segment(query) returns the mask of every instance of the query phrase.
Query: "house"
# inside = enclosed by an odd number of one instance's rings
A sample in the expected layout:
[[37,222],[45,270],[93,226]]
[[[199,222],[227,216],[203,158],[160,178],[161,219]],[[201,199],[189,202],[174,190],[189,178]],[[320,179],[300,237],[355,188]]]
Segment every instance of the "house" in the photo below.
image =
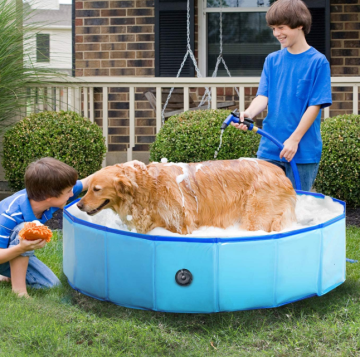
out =
[[[96,77],[118,79],[126,77],[176,77],[187,48],[187,0],[129,0],[123,1],[101,0],[97,1],[81,0],[74,0],[73,11],[75,24],[74,45],[75,60],[73,69],[75,76],[83,79]],[[233,76],[248,77],[260,76],[264,60],[267,54],[281,48],[265,24],[265,14],[268,7],[275,0],[189,0],[190,30],[189,40],[203,76],[212,76],[219,50],[219,27],[220,11],[222,12],[223,50],[224,58]],[[331,64],[332,77],[342,76],[345,82],[347,76],[359,76],[360,66],[359,54],[360,40],[360,6],[357,0],[305,0],[313,16],[313,26],[307,40],[310,44],[326,55]],[[128,88],[109,88],[108,101],[108,140],[109,154],[124,152],[129,146],[129,99]],[[145,88],[135,88],[135,140],[134,153],[143,153],[145,160],[151,142],[155,139],[156,127],[155,112],[143,94]],[[353,87],[351,83],[349,86],[333,87],[333,104],[330,109],[330,116],[345,113],[351,113],[355,107],[352,101]],[[100,89],[95,92],[95,121],[102,126],[102,95]],[[217,88],[218,100],[236,99],[237,95],[232,88]],[[196,72],[189,57],[181,73],[182,77],[194,77]],[[256,92],[256,87],[245,87],[245,104],[250,103]],[[190,89],[190,93],[201,97],[204,89]],[[218,76],[227,76],[226,70],[220,66]],[[167,95],[161,99],[164,104]]]
[[28,24],[31,24],[38,27],[33,39],[27,42],[30,48],[30,55],[32,58],[32,62],[35,66],[39,66],[59,72],[71,75],[72,71],[72,4],[59,4],[59,0],[42,0],[23,3],[25,7],[30,7],[31,15],[24,21]]
[[[264,21],[265,12],[273,0],[189,0],[189,36],[187,40],[187,0],[170,1],[166,0],[73,0],[72,5],[59,5],[57,0],[37,0],[36,19],[51,25],[41,28],[39,39],[33,58],[39,60],[38,64],[71,72],[74,78],[58,85],[55,92],[56,110],[71,109],[78,111],[102,127],[108,149],[104,166],[137,158],[147,163],[149,156],[149,148],[161,126],[161,112],[173,82],[178,84],[177,92],[171,97],[179,101],[173,105],[179,110],[186,109],[200,101],[206,85],[211,86],[212,94],[211,106],[217,108],[216,101],[235,102],[234,107],[245,108],[255,96],[264,58],[269,53],[278,49],[279,45],[272,37]],[[323,111],[323,118],[348,113],[359,113],[360,59],[360,0],[305,0],[313,16],[313,26],[308,40],[310,44],[326,55],[331,64],[333,99],[333,105]],[[219,78],[211,78],[220,47],[220,13],[223,21],[223,55],[233,78],[228,77],[221,64],[218,73]],[[175,79],[187,49],[188,40],[204,79],[195,78],[195,68],[189,58],[185,63],[179,79]],[[62,41],[51,42],[56,31],[64,35]],[[72,50],[68,47],[71,24],[75,24],[72,30]],[[56,45],[66,42],[68,46],[54,50]],[[4,178],[0,166],[0,180]],[[260,125],[262,117],[256,118]],[[60,63],[68,63],[62,68]],[[70,6],[72,17],[70,21]]]
[[[24,42],[24,47],[27,46],[26,53],[30,54],[30,60],[34,66],[39,66],[59,72],[71,75],[72,73],[72,4],[59,4],[59,0],[31,0],[23,3],[25,12],[31,14],[25,19],[25,23],[34,26],[35,29],[32,37],[27,35]],[[5,179],[5,174],[3,168],[0,163],[0,199],[6,197],[1,192],[8,189]],[[2,137],[0,137],[0,145],[2,142]]]

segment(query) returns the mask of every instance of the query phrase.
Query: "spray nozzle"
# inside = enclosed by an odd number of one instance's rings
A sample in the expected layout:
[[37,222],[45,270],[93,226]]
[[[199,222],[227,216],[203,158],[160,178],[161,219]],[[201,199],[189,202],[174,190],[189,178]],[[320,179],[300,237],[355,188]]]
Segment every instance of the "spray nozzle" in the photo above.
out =
[[[240,121],[240,114],[236,108],[227,118],[226,118],[221,127],[221,130],[223,130],[232,122],[239,123]],[[245,125],[251,130],[253,126],[254,122],[251,118],[244,118],[244,121],[241,123]]]

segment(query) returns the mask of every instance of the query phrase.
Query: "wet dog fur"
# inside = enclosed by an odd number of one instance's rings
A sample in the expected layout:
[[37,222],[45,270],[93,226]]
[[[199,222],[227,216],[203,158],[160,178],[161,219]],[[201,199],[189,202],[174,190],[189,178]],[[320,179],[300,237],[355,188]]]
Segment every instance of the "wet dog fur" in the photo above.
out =
[[77,204],[80,209],[92,215],[105,208],[112,208],[127,225],[129,229],[135,228],[138,233],[146,233],[157,227],[162,227],[172,232],[188,234],[202,226],[211,226],[223,228],[239,223],[241,228],[252,231],[263,230],[267,232],[280,231],[289,226],[296,220],[295,213],[296,194],[290,181],[279,167],[265,161],[254,159],[237,159],[239,160],[209,161],[200,163],[176,164],[152,163],[146,166],[137,160],[104,168],[94,174],[90,181],[88,192]]

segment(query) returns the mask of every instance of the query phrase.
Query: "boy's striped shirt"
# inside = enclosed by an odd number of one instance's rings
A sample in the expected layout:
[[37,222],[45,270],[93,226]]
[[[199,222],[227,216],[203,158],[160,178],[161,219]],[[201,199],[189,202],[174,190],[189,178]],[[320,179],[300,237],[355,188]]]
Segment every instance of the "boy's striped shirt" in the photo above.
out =
[[[45,211],[40,220],[35,216],[29,201],[26,189],[24,189],[5,199],[0,202],[0,248],[7,248],[9,243],[10,236],[14,228],[18,225],[24,222],[30,222],[37,220],[44,223],[50,219],[59,208],[55,207],[52,207]],[[70,201],[74,200],[81,192],[83,187],[81,182],[79,179],[73,189],[74,196],[70,197]]]

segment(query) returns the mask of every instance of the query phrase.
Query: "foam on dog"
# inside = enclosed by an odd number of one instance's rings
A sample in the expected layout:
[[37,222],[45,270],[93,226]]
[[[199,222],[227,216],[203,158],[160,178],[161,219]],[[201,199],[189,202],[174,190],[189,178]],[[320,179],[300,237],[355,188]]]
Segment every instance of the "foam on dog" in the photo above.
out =
[[[238,160],[209,161],[200,163],[154,163],[147,165],[137,161],[107,167],[95,173],[90,182],[88,193],[78,202],[78,207],[89,215],[94,215],[106,208],[113,209],[130,230],[134,229],[139,233],[146,233],[158,227],[164,228],[174,233],[188,234],[202,226],[210,226],[224,228],[237,224],[243,229],[251,231],[280,231],[289,226],[296,220],[295,213],[296,195],[290,181],[279,167],[264,161],[255,159],[249,160],[242,159]],[[126,219],[131,216],[131,220]]]

